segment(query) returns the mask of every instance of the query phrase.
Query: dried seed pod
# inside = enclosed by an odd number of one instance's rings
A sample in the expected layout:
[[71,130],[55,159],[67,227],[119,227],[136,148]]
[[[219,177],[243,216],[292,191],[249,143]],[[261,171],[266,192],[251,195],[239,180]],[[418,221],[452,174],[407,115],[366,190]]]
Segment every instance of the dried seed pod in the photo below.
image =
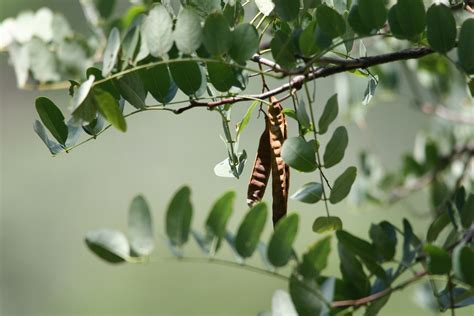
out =
[[271,156],[272,154],[270,145],[269,132],[269,122],[267,117],[265,117],[265,129],[262,134],[260,138],[257,154],[249,182],[248,188],[247,199],[247,204],[251,206],[258,202],[262,200],[270,176],[271,168]]

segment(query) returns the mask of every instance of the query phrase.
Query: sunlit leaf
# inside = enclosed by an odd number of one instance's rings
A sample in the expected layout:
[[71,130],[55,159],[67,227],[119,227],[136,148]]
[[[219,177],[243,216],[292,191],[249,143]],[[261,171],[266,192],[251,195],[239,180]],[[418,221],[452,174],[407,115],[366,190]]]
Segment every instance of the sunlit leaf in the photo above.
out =
[[291,196],[290,198],[294,200],[297,200],[304,203],[312,204],[316,203],[321,200],[322,196],[322,191],[323,189],[321,183],[313,182],[311,182],[306,184]]
[[143,27],[144,40],[145,40],[150,53],[153,57],[162,57],[166,55],[173,45],[173,33],[172,35],[173,22],[166,8],[160,4],[156,4],[150,11],[144,22]]
[[123,115],[121,110],[120,110],[118,101],[109,93],[103,90],[95,89],[94,92],[94,96],[96,100],[98,107],[99,111],[107,120],[109,122],[117,129],[123,132],[127,131],[127,126],[126,121]]
[[202,40],[202,30],[200,21],[199,17],[193,9],[189,8],[184,8],[178,15],[173,35],[177,48],[184,54],[191,54],[198,49],[201,44]]
[[338,114],[339,108],[337,96],[337,93],[330,98],[328,100],[325,106],[322,114],[318,122],[318,126],[319,128],[318,133],[322,134],[326,133],[330,124],[334,121]]
[[153,251],[154,247],[153,223],[149,207],[143,196],[139,195],[134,198],[130,206],[128,216],[128,225],[130,240],[130,245],[133,252],[139,256],[147,256]]
[[304,172],[310,172],[314,171],[317,167],[314,148],[311,143],[307,142],[301,137],[293,137],[286,140],[283,145],[281,154],[284,161],[291,167],[297,170]]
[[110,263],[120,263],[129,260],[130,247],[127,239],[124,234],[118,231],[107,229],[101,229],[88,232],[85,239],[86,243],[90,250],[102,259]]
[[323,216],[315,219],[312,226],[312,230],[317,233],[324,233],[330,231],[335,231],[340,230],[343,228],[343,224],[342,220],[338,217],[332,216]]
[[104,51],[103,57],[102,76],[107,77],[112,71],[116,65],[119,52],[120,48],[120,33],[117,28],[113,28],[110,33],[108,38],[107,45]]

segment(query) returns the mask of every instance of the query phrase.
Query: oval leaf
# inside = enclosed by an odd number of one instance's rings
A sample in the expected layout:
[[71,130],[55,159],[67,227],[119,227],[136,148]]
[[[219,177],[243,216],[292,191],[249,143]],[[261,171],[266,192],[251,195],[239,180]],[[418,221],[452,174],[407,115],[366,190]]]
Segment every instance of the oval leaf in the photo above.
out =
[[175,29],[173,34],[176,45],[179,50],[180,51],[185,54],[190,54],[197,50],[201,44],[202,38],[202,30],[199,16],[198,16],[193,9],[188,8],[184,8],[178,15],[176,24]]
[[291,257],[293,252],[293,248],[292,248],[296,235],[298,229],[299,219],[298,214],[295,213],[283,218],[278,222],[268,244],[267,255],[268,260],[273,266],[277,267],[281,267],[287,264]]
[[434,4],[427,10],[427,35],[428,41],[431,47],[440,53],[446,53],[453,48],[454,48],[456,40],[456,23],[451,11],[448,7],[442,4]]
[[428,272],[431,274],[446,274],[450,272],[451,268],[451,260],[450,256],[447,251],[441,248],[431,244],[425,244],[423,250],[427,256],[427,260]]
[[232,214],[234,201],[235,201],[236,193],[232,191],[223,194],[214,204],[208,217],[206,221],[206,225],[207,233],[210,238],[217,238],[216,246],[216,250],[218,250],[220,246],[222,238],[224,238],[226,233],[226,226],[229,219]]
[[304,203],[312,204],[316,203],[320,200],[321,200],[322,195],[322,191],[323,189],[321,183],[313,182],[312,182],[305,184],[303,187],[293,194],[290,198],[294,200],[297,200]]
[[274,11],[275,9],[275,12],[282,20],[289,21],[296,19],[298,15],[299,11],[300,4],[299,1],[289,0],[273,0],[273,2],[275,6]]
[[473,42],[474,34],[474,19],[466,19],[462,25],[459,37],[458,52],[459,63],[466,73],[470,74],[474,74],[474,40]]
[[236,80],[235,72],[231,65],[229,65],[223,62],[207,62],[207,68],[209,75],[209,80],[218,91],[222,92],[226,92],[231,89]]
[[426,15],[423,0],[398,0],[396,7],[396,16],[401,30],[404,37],[408,39],[412,39],[424,31],[426,23]]
[[173,23],[169,13],[163,5],[157,4],[150,11],[143,24],[143,35],[150,53],[153,57],[164,57],[172,47],[173,43],[172,29]]
[[455,276],[461,280],[468,284],[472,287],[474,287],[474,269],[472,268],[474,265],[474,250],[473,250],[466,246],[461,245],[457,247],[454,251],[453,256],[453,265]]
[[168,207],[166,215],[166,232],[171,244],[174,246],[179,247],[185,244],[188,240],[190,229],[193,210],[190,198],[191,191],[190,191],[189,187],[183,187],[178,190],[172,199]]
[[334,121],[338,114],[339,107],[338,102],[337,94],[335,94],[330,98],[329,98],[326,104],[322,114],[318,122],[318,126],[319,128],[318,133],[322,134],[326,133],[330,124]]
[[325,168],[329,168],[335,165],[340,162],[343,158],[348,144],[348,136],[346,128],[340,125],[334,132],[330,140],[327,145],[323,156],[324,166]]
[[315,156],[314,148],[310,142],[306,142],[303,138],[299,137],[292,137],[294,138],[289,138],[283,143],[282,150],[281,154],[283,159],[288,165],[297,170],[304,172],[310,172],[314,171],[317,167]]
[[379,29],[383,27],[387,18],[387,11],[385,7],[385,0],[358,0],[359,10],[359,14],[361,18],[362,22],[367,28],[371,30],[375,30]]
[[38,97],[35,102],[36,109],[44,126],[48,129],[54,138],[61,144],[65,145],[68,135],[68,128],[64,121],[64,117],[62,113],[58,107],[49,99],[45,97]]
[[172,76],[174,80],[177,85],[186,95],[190,96],[195,94],[200,88],[202,84],[202,77],[201,70],[199,66],[196,62],[192,61],[186,61],[184,62],[178,62],[169,64],[169,68]]
[[124,234],[118,231],[107,229],[101,229],[88,232],[85,240],[88,247],[93,252],[102,259],[110,263],[120,263],[128,260],[130,251],[129,243]]
[[103,59],[102,76],[107,77],[111,73],[115,66],[117,62],[118,55],[120,48],[120,33],[117,28],[113,28],[110,33],[108,38],[107,45],[104,51]]
[[140,77],[137,72],[132,72],[125,75],[118,80],[118,85],[119,91],[122,97],[134,107],[138,109],[144,109],[146,106],[145,102],[146,98],[147,92]]
[[356,177],[357,171],[356,167],[352,166],[348,168],[336,179],[331,191],[329,200],[333,205],[343,200],[349,193],[354,182]]
[[324,33],[331,38],[335,38],[344,35],[346,28],[346,24],[344,18],[335,10],[326,5],[320,5],[316,10],[316,17],[318,24],[322,31]]
[[175,96],[177,92],[177,87],[172,79],[168,69],[168,65],[162,64],[151,68],[140,70],[140,76],[147,91],[159,102],[165,104],[171,102]]
[[335,231],[340,230],[344,227],[343,226],[342,220],[338,217],[330,216],[323,216],[325,217],[320,217],[316,218],[313,224],[312,229],[314,232],[319,233],[324,233],[330,231]]
[[[236,26],[232,33],[232,43],[230,48],[229,53],[233,60],[240,64],[244,64],[249,59],[258,51],[259,45],[259,36],[257,31],[254,26],[248,23],[244,23]],[[243,42],[246,45],[242,45]]]
[[244,258],[250,257],[254,252],[259,244],[259,240],[265,226],[267,215],[267,207],[265,203],[259,203],[252,207],[246,215],[244,219],[240,225],[235,239],[235,247],[239,255]]
[[202,33],[203,39],[203,43],[206,48],[208,52],[214,55],[219,55],[227,52],[231,46],[232,40],[232,35],[229,24],[226,18],[220,13],[215,12],[207,17],[204,25]]
[[150,255],[154,248],[154,241],[152,223],[152,219],[148,204],[147,203],[143,196],[139,195],[134,198],[129,208],[128,221],[128,226],[130,238],[130,245],[133,252],[139,256],[146,256]]
[[127,129],[127,124],[119,105],[118,101],[109,93],[105,91],[98,89],[94,89],[94,96],[96,100],[98,108],[100,112],[107,120],[113,126],[117,129],[125,133]]

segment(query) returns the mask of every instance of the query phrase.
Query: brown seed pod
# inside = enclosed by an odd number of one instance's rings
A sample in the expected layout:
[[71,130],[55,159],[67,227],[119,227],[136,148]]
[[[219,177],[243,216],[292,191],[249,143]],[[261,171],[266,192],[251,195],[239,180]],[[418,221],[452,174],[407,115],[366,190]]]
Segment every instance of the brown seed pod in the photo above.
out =
[[270,175],[272,165],[271,162],[271,151],[269,135],[269,122],[267,117],[265,117],[266,126],[260,138],[259,145],[253,168],[249,182],[248,188],[247,199],[247,204],[251,206],[258,202],[262,200]]
[[272,154],[272,185],[273,203],[272,207],[273,211],[273,220],[274,226],[283,217],[287,214],[287,209],[289,186],[289,167],[283,160],[281,156],[281,150],[284,142],[287,138],[287,121],[281,105],[276,98],[272,97],[270,100],[272,104],[269,108],[268,113],[270,139],[270,143]]

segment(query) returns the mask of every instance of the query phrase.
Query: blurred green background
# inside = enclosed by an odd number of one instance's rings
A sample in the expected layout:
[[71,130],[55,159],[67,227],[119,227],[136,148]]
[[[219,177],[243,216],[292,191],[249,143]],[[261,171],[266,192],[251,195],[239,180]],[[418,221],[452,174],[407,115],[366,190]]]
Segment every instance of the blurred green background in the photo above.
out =
[[[17,90],[7,54],[0,54],[1,211],[0,312],[2,316],[80,315],[256,315],[258,311],[270,310],[271,295],[277,288],[287,289],[284,282],[247,271],[212,265],[167,261],[145,265],[127,265],[111,266],[99,260],[87,250],[82,238],[88,230],[103,227],[126,230],[126,216],[129,203],[135,194],[143,193],[152,207],[156,230],[163,232],[162,220],[170,196],[183,184],[191,185],[195,210],[193,226],[200,229],[213,200],[226,190],[233,189],[239,193],[231,226],[234,232],[246,209],[245,201],[246,183],[252,162],[248,163],[241,181],[219,178],[213,175],[213,166],[227,156],[219,135],[221,128],[219,115],[202,110],[196,110],[177,116],[165,112],[149,113],[129,119],[129,130],[125,135],[114,130],[69,154],[52,158],[32,129],[35,118],[34,98],[45,94],[66,110],[69,100],[65,91],[42,93]],[[399,157],[402,152],[411,150],[416,132],[428,124],[428,118],[411,109],[400,97],[397,103],[376,101],[378,106],[368,109],[367,126],[362,130],[350,123],[351,140],[344,163],[328,174],[332,179],[350,164],[355,164],[358,152],[364,148],[369,148],[381,157],[385,167],[399,166]],[[412,219],[418,231],[426,229],[425,197],[422,192],[408,202],[389,208],[366,207],[357,210],[343,203],[331,211],[344,219],[345,228],[366,237],[369,224],[387,218],[399,223],[404,216]],[[78,1],[50,0],[0,0],[0,20],[26,9],[37,9],[44,6],[63,12],[77,30],[87,31]],[[311,230],[312,219],[324,213],[322,203],[312,207],[290,201],[290,210],[301,214],[301,224],[296,247],[301,250],[318,238]],[[420,308],[415,302],[418,297],[414,286],[401,293],[394,294],[382,315],[429,315],[433,313]],[[254,116],[243,137],[241,147],[247,150],[252,161],[263,123]],[[320,81],[318,85],[320,105],[334,92],[332,81]],[[293,172],[291,192],[310,180],[310,176]],[[165,245],[160,241],[155,252],[155,257],[171,257]],[[248,103],[235,106],[234,119],[242,116]],[[192,242],[185,251],[190,255],[200,255]],[[338,263],[333,256],[329,272],[338,273]],[[269,222],[264,238],[268,238],[272,226]],[[232,255],[226,249],[221,256],[231,259]],[[474,311],[470,309],[459,313],[467,316]]]

